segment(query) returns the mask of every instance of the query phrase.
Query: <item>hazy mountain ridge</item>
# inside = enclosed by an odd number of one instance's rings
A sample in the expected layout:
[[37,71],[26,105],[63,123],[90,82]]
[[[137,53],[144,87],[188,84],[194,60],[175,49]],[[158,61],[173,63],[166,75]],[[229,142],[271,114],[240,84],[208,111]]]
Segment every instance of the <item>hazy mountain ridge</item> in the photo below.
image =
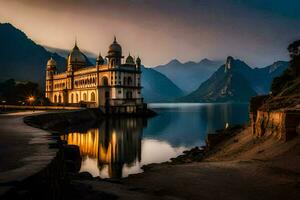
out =
[[274,78],[279,76],[288,68],[289,64],[289,62],[287,61],[278,61],[266,67],[262,68],[254,68],[252,74],[253,72],[251,83],[253,87],[257,92],[259,94],[266,94],[270,92],[270,88],[273,80]]
[[142,91],[143,97],[147,100],[145,101],[154,102],[169,101],[177,98],[184,95],[183,91],[179,88],[170,80],[164,75],[151,68],[148,68],[142,67],[142,84],[143,88]]
[[182,63],[176,59],[173,59],[168,63],[164,65],[160,65],[153,68],[160,72],[168,77],[174,83],[185,92],[188,93],[194,90],[203,82],[208,79],[211,74],[213,74],[222,63],[223,62],[217,61],[212,61],[208,59],[204,59],[199,62],[195,62],[191,61],[184,63]]
[[184,97],[178,99],[178,101],[193,102],[212,102],[241,101],[245,102],[249,101],[251,97],[258,94],[262,94],[269,93],[271,84],[274,77],[279,76],[288,66],[288,62],[283,61],[279,61],[269,66],[262,68],[257,68],[253,69],[244,62],[238,59],[233,59],[232,57],[228,57],[225,65],[222,65],[208,80],[204,82],[194,91],[188,95]]

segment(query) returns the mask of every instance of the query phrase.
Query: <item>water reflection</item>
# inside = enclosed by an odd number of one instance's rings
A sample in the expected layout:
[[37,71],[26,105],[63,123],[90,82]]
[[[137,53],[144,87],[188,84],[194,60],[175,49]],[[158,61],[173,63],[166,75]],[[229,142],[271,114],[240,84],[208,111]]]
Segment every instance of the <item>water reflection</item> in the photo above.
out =
[[[130,168],[136,163],[141,161],[141,145],[142,131],[144,123],[142,119],[132,118],[126,118],[120,119],[105,120],[104,122],[100,123],[98,127],[92,128],[85,132],[74,132],[61,136],[61,139],[66,140],[68,144],[74,144],[79,146],[83,159],[83,168],[88,163],[96,163],[99,173],[102,177],[118,178],[122,176],[123,167],[125,166]],[[97,174],[97,172],[93,171],[93,175]]]
[[228,122],[229,125],[242,124],[247,122],[249,118],[248,115],[248,104],[211,104],[189,103],[183,103],[179,104],[175,103],[163,103],[159,104],[152,104],[149,106],[160,114],[156,117],[148,120],[148,125],[144,130],[143,137],[166,141],[175,147],[185,146],[190,147],[204,145],[207,133],[211,133],[216,130],[224,128]]
[[129,175],[142,172],[141,166],[145,164],[163,162],[182,153],[182,151],[195,146],[203,145],[207,133],[224,127],[228,124],[242,124],[248,121],[248,104],[154,104],[149,106],[160,114],[158,116],[147,120],[138,118],[118,118],[108,119],[99,123],[90,123],[66,130],[61,139],[65,140],[70,144],[74,144],[79,146],[83,158],[81,171],[87,171],[94,176],[99,176],[103,178],[116,178],[125,177]]

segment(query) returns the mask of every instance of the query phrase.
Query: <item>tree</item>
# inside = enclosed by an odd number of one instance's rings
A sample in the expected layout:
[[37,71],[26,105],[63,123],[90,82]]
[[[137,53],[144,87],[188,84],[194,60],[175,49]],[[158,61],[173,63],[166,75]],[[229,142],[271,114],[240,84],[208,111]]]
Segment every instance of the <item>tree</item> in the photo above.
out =
[[43,96],[41,92],[37,83],[29,82],[16,82],[13,78],[8,80],[0,83],[0,94],[1,100],[5,100],[8,104],[18,104],[21,102],[26,102],[29,96],[34,96],[36,100],[37,99]]
[[289,45],[288,48],[287,48],[291,58],[289,67],[284,72],[281,76],[274,78],[271,88],[272,94],[275,95],[279,93],[285,88],[292,84],[295,79],[299,77],[300,73],[300,40],[297,40]]
[[299,40],[292,43],[288,46],[288,50],[290,54],[291,59],[290,63],[290,67],[292,71],[294,76],[297,77],[300,75],[300,40]]

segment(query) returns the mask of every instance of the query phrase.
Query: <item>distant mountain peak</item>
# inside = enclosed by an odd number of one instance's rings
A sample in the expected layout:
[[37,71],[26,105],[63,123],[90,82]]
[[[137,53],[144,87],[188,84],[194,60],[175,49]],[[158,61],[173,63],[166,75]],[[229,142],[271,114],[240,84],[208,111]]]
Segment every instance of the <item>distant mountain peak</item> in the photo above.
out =
[[175,65],[182,64],[178,59],[174,59],[172,60],[168,63],[165,65]]
[[207,58],[205,58],[200,61],[206,62],[210,62],[211,60]]
[[205,58],[201,60],[200,59],[199,64],[210,64],[214,61],[212,61],[206,58]]

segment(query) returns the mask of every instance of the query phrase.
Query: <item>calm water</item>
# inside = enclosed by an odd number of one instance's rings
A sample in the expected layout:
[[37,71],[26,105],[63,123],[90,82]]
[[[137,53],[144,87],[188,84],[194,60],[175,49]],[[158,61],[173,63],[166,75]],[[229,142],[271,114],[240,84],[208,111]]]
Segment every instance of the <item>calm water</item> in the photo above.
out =
[[111,119],[92,125],[84,125],[80,128],[70,130],[60,137],[70,144],[75,144],[79,146],[83,159],[81,167],[81,171],[87,171],[94,176],[99,176],[103,178],[116,178],[125,177],[131,174],[142,172],[141,167],[146,164],[167,161],[171,158],[180,154],[185,150],[195,146],[204,145],[206,134],[225,127],[226,123],[230,125],[237,124],[245,124],[248,120],[248,104],[150,104],[149,107],[156,111],[159,115],[153,118],[146,120],[135,118],[123,118]]

